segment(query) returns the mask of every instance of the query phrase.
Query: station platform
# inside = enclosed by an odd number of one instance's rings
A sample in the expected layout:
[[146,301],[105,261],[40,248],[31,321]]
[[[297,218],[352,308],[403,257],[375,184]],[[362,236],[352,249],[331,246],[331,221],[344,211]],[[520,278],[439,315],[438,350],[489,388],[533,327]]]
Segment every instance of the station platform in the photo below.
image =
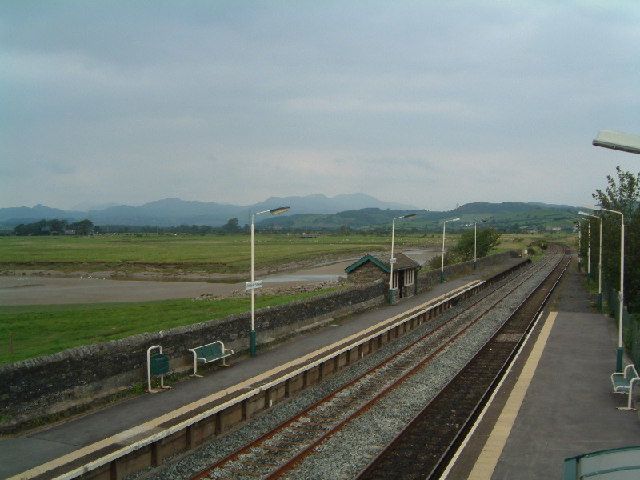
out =
[[609,375],[615,370],[617,338],[617,326],[614,319],[594,312],[584,285],[584,274],[579,273],[574,260],[509,374],[479,421],[474,432],[458,451],[458,456],[448,472],[446,479],[500,480],[563,479],[563,459],[585,453],[640,444],[640,422],[637,411],[620,411],[616,407],[626,406],[627,395],[613,394]]
[[473,281],[491,277],[520,263],[523,259],[510,259],[500,264],[479,270],[471,274],[436,285],[431,291],[403,299],[395,306],[386,306],[338,320],[323,328],[308,332],[281,343],[266,351],[258,351],[258,358],[239,358],[231,361],[231,367],[206,373],[203,378],[185,380],[175,384],[173,389],[154,395],[149,394],[126,400],[94,412],[48,427],[10,438],[0,439],[0,478],[31,478],[36,475],[19,475],[24,472],[44,464],[54,468],[61,457],[66,456],[67,460],[75,455],[79,458],[82,450],[106,448],[126,436],[152,428],[154,419],[199,401],[214,393],[239,384],[251,384],[256,377],[267,375],[271,370],[294,360],[311,354],[319,349],[357,333],[389,318],[407,311]]

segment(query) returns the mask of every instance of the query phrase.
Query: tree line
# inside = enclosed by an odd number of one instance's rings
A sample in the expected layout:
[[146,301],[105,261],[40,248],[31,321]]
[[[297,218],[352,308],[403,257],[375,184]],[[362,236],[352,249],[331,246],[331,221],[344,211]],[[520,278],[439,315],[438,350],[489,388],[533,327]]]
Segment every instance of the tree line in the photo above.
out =
[[[624,234],[624,300],[630,313],[640,313],[640,173],[636,174],[623,170],[618,166],[616,170],[616,176],[608,175],[606,189],[597,189],[593,196],[597,204],[605,209],[621,212],[624,216],[625,229]],[[591,280],[597,282],[598,269],[599,237],[600,218],[602,221],[603,234],[602,247],[602,273],[605,295],[607,287],[619,291],[620,285],[621,215],[612,212],[593,210],[592,214],[598,218],[585,217],[580,220],[579,227],[581,236],[580,253],[587,271],[588,248],[591,244]]]
[[87,235],[94,233],[94,225],[90,220],[86,219],[76,222],[69,222],[63,219],[49,219],[51,220],[41,219],[43,220],[27,224],[19,224],[14,229],[14,234],[23,236],[26,235],[60,235],[64,234]]

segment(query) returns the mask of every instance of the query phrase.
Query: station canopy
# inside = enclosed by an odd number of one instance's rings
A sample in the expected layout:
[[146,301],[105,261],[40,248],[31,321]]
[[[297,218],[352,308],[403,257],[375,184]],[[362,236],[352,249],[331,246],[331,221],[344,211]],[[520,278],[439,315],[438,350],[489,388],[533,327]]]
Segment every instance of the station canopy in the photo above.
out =
[[598,146],[616,150],[620,150],[631,153],[640,154],[640,135],[636,135],[607,130],[604,130],[599,132],[597,136],[592,142],[594,146]]

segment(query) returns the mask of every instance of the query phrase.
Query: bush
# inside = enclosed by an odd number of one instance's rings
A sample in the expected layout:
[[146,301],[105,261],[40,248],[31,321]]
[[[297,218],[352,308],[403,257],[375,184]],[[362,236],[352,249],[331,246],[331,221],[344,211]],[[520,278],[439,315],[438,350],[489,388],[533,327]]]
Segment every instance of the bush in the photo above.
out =
[[[436,270],[441,268],[442,263],[441,258],[443,257],[440,255],[432,258],[428,263],[429,270]],[[445,266],[457,263],[461,260],[452,252],[445,252],[444,264]]]

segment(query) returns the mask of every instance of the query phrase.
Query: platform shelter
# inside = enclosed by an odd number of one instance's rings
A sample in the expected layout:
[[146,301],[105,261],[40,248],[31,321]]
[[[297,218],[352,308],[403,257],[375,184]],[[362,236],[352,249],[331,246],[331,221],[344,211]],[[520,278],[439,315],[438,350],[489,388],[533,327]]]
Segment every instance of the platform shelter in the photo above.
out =
[[[393,289],[397,289],[397,298],[409,297],[415,295],[418,290],[418,273],[420,265],[403,253],[395,254],[396,261],[393,268],[393,277],[392,281]],[[390,271],[390,264],[371,254],[367,254],[346,268],[347,279],[355,283],[368,283],[380,279],[385,280],[388,284]]]

